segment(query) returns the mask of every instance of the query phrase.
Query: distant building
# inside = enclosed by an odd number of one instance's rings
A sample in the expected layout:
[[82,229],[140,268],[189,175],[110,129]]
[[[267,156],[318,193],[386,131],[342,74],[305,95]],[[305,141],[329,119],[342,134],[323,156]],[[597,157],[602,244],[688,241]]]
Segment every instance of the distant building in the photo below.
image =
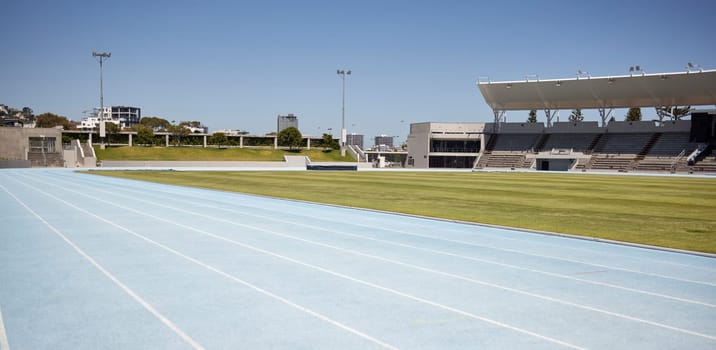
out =
[[374,139],[374,145],[376,148],[385,149],[392,149],[394,145],[394,137],[392,136],[380,135],[381,136],[376,136]]
[[141,118],[141,109],[137,107],[119,106],[107,106],[101,112],[99,107],[95,109],[93,115],[89,117],[83,118],[78,127],[81,130],[92,131],[97,130],[101,121],[116,123],[121,128],[128,128],[139,123]]
[[297,129],[299,128],[298,125],[298,118],[293,114],[289,114],[285,116],[279,115],[278,114],[277,121],[277,133],[289,127],[293,127]]
[[131,125],[139,124],[141,117],[141,109],[137,107],[119,106],[113,106],[109,107],[110,111],[110,116],[111,120],[115,121],[119,121],[120,127],[125,128],[133,126]]
[[353,133],[351,134],[346,135],[346,146],[357,146],[362,149],[363,149],[364,141],[363,142],[364,136],[365,135],[362,135]]

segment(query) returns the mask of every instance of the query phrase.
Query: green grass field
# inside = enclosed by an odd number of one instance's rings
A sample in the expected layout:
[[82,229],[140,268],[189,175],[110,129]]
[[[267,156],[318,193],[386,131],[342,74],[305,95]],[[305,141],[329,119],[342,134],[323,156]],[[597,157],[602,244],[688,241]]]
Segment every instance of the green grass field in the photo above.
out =
[[303,150],[296,152],[272,149],[226,148],[221,149],[215,148],[189,147],[110,147],[103,149],[95,146],[95,150],[98,160],[121,160],[144,161],[156,160],[169,161],[282,161],[284,155],[306,155],[313,161],[355,161],[351,156],[341,157],[340,152],[336,150],[324,151],[319,149]]
[[555,232],[712,253],[716,252],[716,179],[672,177],[624,176],[541,173],[394,172],[257,172],[251,171],[229,172],[184,172],[142,171],[119,172],[94,172],[104,175],[166,183],[366,208],[434,217]]

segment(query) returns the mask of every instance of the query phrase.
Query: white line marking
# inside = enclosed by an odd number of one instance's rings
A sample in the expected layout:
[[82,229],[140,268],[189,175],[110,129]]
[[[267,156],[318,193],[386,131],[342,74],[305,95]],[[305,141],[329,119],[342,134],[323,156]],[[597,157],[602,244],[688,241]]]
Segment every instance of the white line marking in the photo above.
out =
[[[484,317],[465,311],[405,293],[333,271],[325,268],[288,257],[220,236],[189,226],[173,222],[153,215],[140,212],[130,208],[108,202],[112,205],[136,212],[141,215],[172,224],[198,233],[241,246],[245,248],[313,269],[338,277],[406,298],[421,303],[429,305],[475,319],[500,327],[508,329],[569,348],[578,349],[585,349],[579,346],[517,327]],[[200,265],[217,273],[222,271],[200,261],[185,255],[162,244],[111,221],[79,207],[58,197],[28,185],[23,185],[76,209],[155,245]],[[248,286],[253,286],[229,274],[221,272],[223,276],[230,277],[234,280]],[[384,347],[394,348],[389,345],[381,343]],[[258,292],[264,290],[254,286]],[[104,200],[96,199],[100,201],[105,202]]]
[[[468,282],[496,288],[553,302],[607,315],[691,335],[716,340],[716,336],[701,333],[644,319],[594,307],[571,302],[556,298],[520,290],[467,277],[428,268],[396,260],[364,253],[323,243],[301,238],[278,232],[207,215],[150,201],[138,200],[149,204],[205,218],[216,221],[223,222],[236,226],[247,228],[286,238],[345,252],[411,268]],[[130,211],[184,228],[234,244],[278,256],[280,255],[227,238],[223,236],[217,235],[186,225],[180,224],[164,219],[130,208],[95,197],[64,188],[65,190],[71,192]],[[693,303],[709,306],[714,305],[697,302]]]
[[202,350],[205,348],[194,340],[183,331],[130,288],[123,283],[110,272],[80,248],[67,237],[38,214],[1,184],[0,187],[53,232],[66,242],[67,244],[88,261],[113,282],[158,319],[193,348]]
[[0,307],[0,350],[10,350],[9,343],[3,320],[2,310]]
[[[370,341],[387,349],[398,349],[398,348],[341,323],[308,308],[284,298],[241,279],[171,248],[104,218],[48,193],[24,184],[23,185],[54,199],[59,201],[73,208],[111,225],[115,227],[185,259],[229,279],[239,283],[269,297],[288,305],[348,332]],[[10,194],[44,223],[57,233],[78,251],[82,252],[51,226],[47,222],[21,202],[14,195]],[[2,185],[0,185],[5,191],[9,193]],[[99,265],[95,265],[104,272]],[[95,264],[94,260],[90,260]],[[204,349],[200,347],[197,349]],[[87,256],[88,259],[92,259]]]
[[[449,239],[399,230],[391,229],[353,222],[339,222],[323,216],[315,216],[302,214],[302,216],[345,225],[346,224],[364,228],[377,229],[383,231],[412,236],[447,242],[490,249],[502,251],[548,259],[568,262],[615,270],[661,278],[710,286],[716,286],[716,282],[694,280],[641,271],[620,267],[606,265],[573,259],[534,253],[516,249],[503,248],[490,245],[478,244],[471,242]],[[253,214],[244,214],[248,216]]]
[[[227,223],[236,226],[255,230],[278,236],[364,257],[410,268],[472,283],[503,290],[577,308],[649,325],[695,336],[716,340],[716,336],[701,333],[644,319],[599,308],[521,290],[442,271],[370,254],[298,237],[274,231],[215,217],[157,203],[151,204],[215,221]],[[223,236],[210,233],[193,227],[157,217],[143,212],[94,197],[85,194],[86,197],[115,206],[124,210],[132,211],[138,214],[162,221],[240,246],[294,262],[313,268],[317,268],[324,272],[330,270],[307,263],[243,243]],[[330,271],[331,274],[341,274]]]
[[[374,238],[337,230],[331,230],[318,226],[280,219],[257,214],[250,214],[222,207],[209,205],[200,205],[203,207],[220,210],[252,217],[256,217],[265,219],[332,233],[406,248],[473,261],[519,270],[564,279],[637,293],[671,300],[714,308],[716,308],[716,304],[694,300],[658,293],[597,281],[556,273],[513,265],[492,260],[462,255],[439,250],[421,247],[393,241]],[[159,203],[128,196],[107,191],[101,191],[103,192],[145,203],[208,218],[214,220],[224,221],[231,224],[253,229],[271,234],[276,234],[275,232],[255,226],[238,223],[174,207]],[[64,188],[69,191],[97,200],[102,200],[91,196]],[[198,205],[194,202],[179,200],[173,200],[175,201]],[[117,206],[117,204],[105,201],[107,203]]]

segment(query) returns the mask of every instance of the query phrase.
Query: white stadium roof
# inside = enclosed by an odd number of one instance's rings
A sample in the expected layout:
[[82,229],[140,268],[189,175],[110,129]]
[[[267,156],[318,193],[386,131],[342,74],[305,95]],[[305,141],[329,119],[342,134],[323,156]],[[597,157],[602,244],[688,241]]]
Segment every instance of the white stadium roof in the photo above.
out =
[[544,109],[558,110],[563,109],[600,109],[667,106],[685,106],[716,105],[716,70],[705,70],[698,72],[662,73],[658,74],[638,74],[609,77],[587,77],[553,80],[518,81],[498,82],[478,82],[477,85],[488,105],[496,111]]

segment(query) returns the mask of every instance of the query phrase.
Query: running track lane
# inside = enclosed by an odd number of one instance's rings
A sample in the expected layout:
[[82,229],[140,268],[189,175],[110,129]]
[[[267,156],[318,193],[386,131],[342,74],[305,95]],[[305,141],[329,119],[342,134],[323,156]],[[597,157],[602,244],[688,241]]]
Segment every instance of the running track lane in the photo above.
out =
[[10,349],[155,348],[349,348],[589,348],[636,349],[667,348],[713,349],[716,345],[716,259],[706,257],[514,231],[235,194],[137,182],[55,170],[1,170],[0,205],[3,227],[0,236],[0,307]]

